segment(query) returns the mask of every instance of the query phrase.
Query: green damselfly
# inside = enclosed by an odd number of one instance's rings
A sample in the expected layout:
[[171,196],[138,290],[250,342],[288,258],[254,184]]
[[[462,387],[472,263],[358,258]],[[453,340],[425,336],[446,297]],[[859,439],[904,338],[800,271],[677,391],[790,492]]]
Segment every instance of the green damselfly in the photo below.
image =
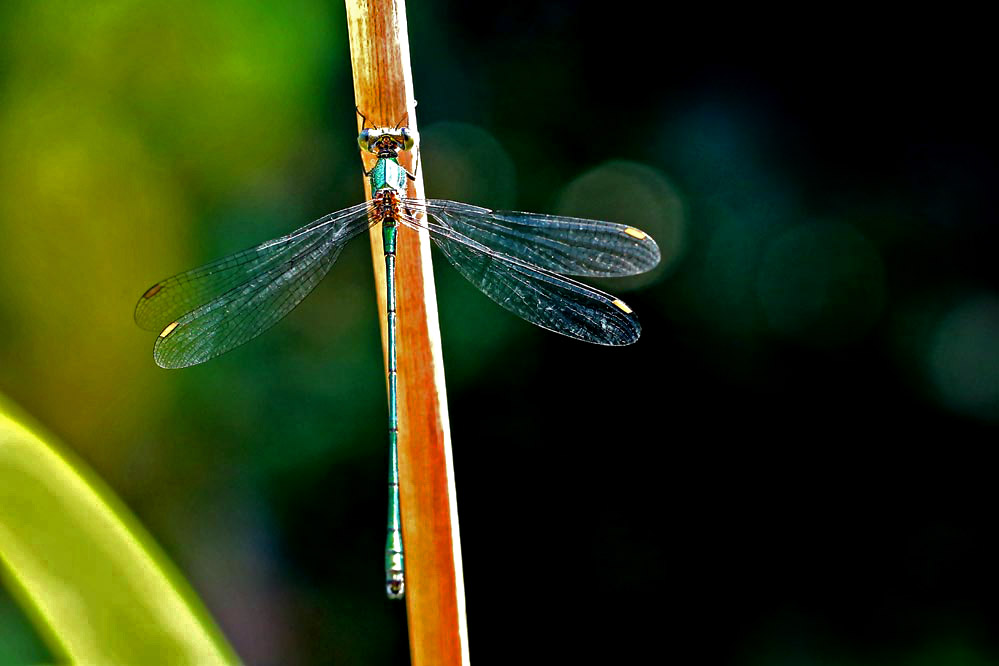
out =
[[389,525],[386,547],[386,590],[390,599],[404,596],[404,564],[398,484],[397,357],[396,332],[396,243],[399,224],[427,233],[451,263],[466,278],[501,306],[536,325],[580,340],[605,345],[628,345],[639,339],[640,326],[632,311],[623,301],[565,276],[609,277],[634,275],[653,269],[661,259],[658,246],[646,232],[622,224],[560,216],[492,210],[454,201],[407,198],[407,180],[415,177],[398,163],[398,152],[413,150],[418,138],[406,127],[368,127],[365,118],[357,141],[362,150],[376,155],[376,162],[364,175],[370,179],[372,199],[323,217],[291,233],[156,283],[143,294],[134,310],[137,325],[159,333],[153,352],[156,363],[165,368],[181,368],[201,363],[241,345],[268,329],[299,304],[326,275],[348,240],[381,223],[386,270],[389,419]]

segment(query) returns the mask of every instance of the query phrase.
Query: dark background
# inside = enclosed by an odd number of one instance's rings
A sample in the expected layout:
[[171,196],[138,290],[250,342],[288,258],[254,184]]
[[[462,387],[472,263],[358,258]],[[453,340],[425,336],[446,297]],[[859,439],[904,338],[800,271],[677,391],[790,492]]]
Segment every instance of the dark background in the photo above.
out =
[[[589,346],[532,327],[492,304],[435,256],[456,473],[471,653],[476,663],[654,660],[719,664],[988,664],[999,659],[993,453],[999,415],[999,272],[995,270],[996,113],[985,20],[955,8],[924,15],[833,5],[792,12],[761,8],[423,2],[409,6],[409,30],[428,195],[490,206],[603,217],[647,229],[664,249],[664,265],[649,277],[598,284],[624,297],[643,322],[643,339],[627,349]],[[51,6],[14,2],[0,10],[0,388],[66,441],[119,492],[196,588],[246,663],[403,663],[407,652],[404,608],[382,598],[385,442],[384,379],[367,243],[358,240],[315,294],[283,323],[251,344],[198,368],[168,373],[151,364],[148,337],[130,322],[135,299],[156,279],[284,232],[362,197],[343,7],[312,2],[235,2]],[[0,663],[43,661],[48,653],[12,600],[0,596]]]

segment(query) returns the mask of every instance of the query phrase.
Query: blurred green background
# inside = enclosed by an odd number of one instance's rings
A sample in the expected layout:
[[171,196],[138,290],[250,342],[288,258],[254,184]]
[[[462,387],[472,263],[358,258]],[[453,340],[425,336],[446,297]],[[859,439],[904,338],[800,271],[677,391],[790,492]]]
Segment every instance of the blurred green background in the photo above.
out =
[[[995,269],[997,152],[984,36],[955,16],[895,16],[846,7],[817,18],[720,7],[646,9],[569,2],[481,5],[435,1],[410,5],[409,29],[428,195],[483,205],[613,219],[649,230],[665,253],[657,273],[598,285],[624,297],[643,321],[643,339],[626,349],[595,348],[534,328],[495,306],[439,260],[438,289],[458,489],[471,650],[476,663],[655,659],[718,664],[985,664],[999,661],[993,466],[988,464],[999,421],[999,272]],[[382,598],[386,455],[384,379],[368,244],[355,241],[317,292],[270,333],[204,366],[168,373],[152,364],[152,337],[132,324],[133,303],[155,280],[288,231],[363,197],[343,6],[321,1],[5,2],[0,5],[0,389],[66,442],[122,496],[189,579],[243,659],[250,664],[403,664],[407,654],[404,607]],[[44,662],[50,654],[10,594],[0,589],[0,665]]]

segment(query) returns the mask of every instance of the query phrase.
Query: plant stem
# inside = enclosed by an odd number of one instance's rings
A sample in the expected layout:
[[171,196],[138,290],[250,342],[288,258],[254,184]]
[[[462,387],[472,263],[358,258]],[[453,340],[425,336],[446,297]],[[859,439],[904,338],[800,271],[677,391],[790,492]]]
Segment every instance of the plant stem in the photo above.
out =
[[[428,235],[402,226],[398,233],[398,371],[400,476],[404,545],[406,552],[406,596],[412,664],[419,666],[436,666],[469,663],[455,489],[436,299]],[[405,124],[415,132],[417,128],[404,0],[346,0],[347,17],[356,104],[376,125],[394,126],[408,114]],[[381,226],[370,230],[383,342],[387,365],[386,296]],[[409,185],[409,197],[424,198],[422,170]],[[412,170],[414,154],[400,153],[400,163]],[[370,186],[365,178],[366,195],[371,198]]]

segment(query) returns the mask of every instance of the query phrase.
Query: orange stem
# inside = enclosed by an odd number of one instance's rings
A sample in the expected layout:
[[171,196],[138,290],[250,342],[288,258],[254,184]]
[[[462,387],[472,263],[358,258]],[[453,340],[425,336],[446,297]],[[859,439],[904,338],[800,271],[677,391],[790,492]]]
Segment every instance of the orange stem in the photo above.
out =
[[[397,265],[399,446],[402,518],[406,566],[406,597],[412,663],[418,666],[434,666],[468,664],[468,648],[456,502],[439,327],[428,235],[400,226],[398,234]],[[394,126],[408,113],[408,128],[417,130],[404,0],[346,0],[348,27],[356,104],[377,126]],[[387,361],[385,273],[380,225],[370,231],[383,343]],[[422,170],[409,185],[409,197],[424,198]],[[413,153],[400,153],[400,163],[412,170]],[[365,180],[366,196],[371,197],[369,183]]]

